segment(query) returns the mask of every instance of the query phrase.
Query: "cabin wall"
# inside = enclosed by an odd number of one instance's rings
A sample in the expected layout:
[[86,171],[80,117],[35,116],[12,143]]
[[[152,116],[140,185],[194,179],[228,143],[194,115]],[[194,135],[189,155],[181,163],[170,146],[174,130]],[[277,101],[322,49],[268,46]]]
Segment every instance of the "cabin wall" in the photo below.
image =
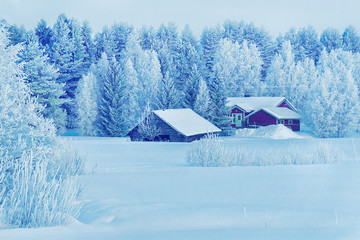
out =
[[[237,113],[241,113],[243,114],[242,119],[243,119],[248,115],[247,113],[242,110],[236,107],[233,107],[230,114],[231,120],[233,116],[233,114]],[[235,124],[231,121],[231,127],[233,128],[237,128]],[[246,122],[245,120],[242,121],[242,127],[244,127]]]
[[262,126],[275,125],[277,124],[276,120],[277,119],[264,111],[262,110],[252,115],[248,118],[248,122],[249,126]]
[[[161,141],[180,142],[185,141],[185,136],[179,133],[170,126],[156,115],[156,114],[152,113],[151,117],[153,118],[153,124],[160,130],[160,134],[156,137],[156,141]],[[148,141],[147,139],[143,139],[145,138],[140,134],[138,130],[138,126],[137,126],[128,134],[130,137],[131,141]]]

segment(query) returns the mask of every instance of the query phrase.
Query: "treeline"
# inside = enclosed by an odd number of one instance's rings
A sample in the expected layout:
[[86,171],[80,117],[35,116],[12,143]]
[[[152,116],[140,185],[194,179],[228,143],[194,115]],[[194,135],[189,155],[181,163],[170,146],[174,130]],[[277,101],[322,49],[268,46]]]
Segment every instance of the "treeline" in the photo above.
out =
[[157,29],[146,27],[139,29],[125,23],[104,27],[103,31],[93,34],[87,21],[81,24],[76,20],[60,15],[52,28],[42,19],[33,31],[2,22],[9,33],[11,44],[22,44],[24,49],[20,54],[19,64],[23,65],[27,81],[33,94],[44,107],[43,115],[53,119],[60,132],[66,128],[78,128],[82,135],[115,136],[122,136],[144,117],[150,110],[159,109],[189,107],[221,128],[226,134],[230,134],[228,110],[225,106],[227,97],[258,96],[284,96],[294,103],[306,123],[321,137],[344,137],[358,128],[359,102],[358,88],[360,83],[360,38],[353,27],[349,27],[342,33],[330,28],[319,34],[311,27],[292,29],[274,39],[263,29],[243,22],[226,21],[220,26],[204,29],[200,39],[196,38],[188,25],[180,32],[174,23],[162,25]]

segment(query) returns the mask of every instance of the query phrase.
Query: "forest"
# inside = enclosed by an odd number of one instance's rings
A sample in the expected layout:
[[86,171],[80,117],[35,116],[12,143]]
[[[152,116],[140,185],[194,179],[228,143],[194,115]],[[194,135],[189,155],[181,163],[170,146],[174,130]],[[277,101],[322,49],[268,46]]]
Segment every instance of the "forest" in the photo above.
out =
[[101,32],[93,33],[88,22],[80,22],[61,13],[52,27],[42,19],[32,31],[1,20],[0,26],[6,32],[9,39],[8,45],[20,47],[16,63],[21,69],[32,96],[43,107],[40,111],[46,119],[52,119],[59,135],[67,129],[76,129],[82,136],[123,136],[145,117],[153,109],[190,108],[223,130],[224,135],[231,135],[229,112],[225,105],[228,97],[265,96],[282,96],[291,101],[302,117],[302,122],[312,129],[318,137],[344,137],[350,135],[359,128],[360,48],[360,37],[353,26],[347,27],[342,33],[330,27],[320,34],[311,26],[298,29],[289,29],[285,34],[272,38],[266,30],[244,22],[226,21],[221,25],[205,28],[198,40],[188,24],[181,32],[174,23],[163,24],[157,29],[148,25],[137,29],[127,23],[116,23],[109,27],[105,26]]

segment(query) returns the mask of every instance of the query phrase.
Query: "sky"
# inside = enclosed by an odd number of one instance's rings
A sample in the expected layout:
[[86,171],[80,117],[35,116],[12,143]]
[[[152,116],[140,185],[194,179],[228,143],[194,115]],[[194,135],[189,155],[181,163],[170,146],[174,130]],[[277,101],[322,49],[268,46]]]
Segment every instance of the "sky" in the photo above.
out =
[[0,0],[0,19],[5,19],[9,24],[24,25],[27,30],[33,29],[40,19],[44,19],[51,27],[59,14],[64,13],[67,17],[76,19],[81,22],[87,20],[95,33],[102,30],[105,25],[110,26],[114,23],[126,22],[138,28],[144,25],[150,25],[156,28],[162,23],[175,22],[180,31],[188,23],[196,36],[200,36],[204,27],[220,25],[226,20],[243,21],[265,29],[275,38],[279,33],[284,33],[292,27],[298,28],[312,25],[320,34],[325,28],[332,27],[342,32],[348,25],[352,25],[360,32],[360,1],[356,0],[251,0],[125,0]]

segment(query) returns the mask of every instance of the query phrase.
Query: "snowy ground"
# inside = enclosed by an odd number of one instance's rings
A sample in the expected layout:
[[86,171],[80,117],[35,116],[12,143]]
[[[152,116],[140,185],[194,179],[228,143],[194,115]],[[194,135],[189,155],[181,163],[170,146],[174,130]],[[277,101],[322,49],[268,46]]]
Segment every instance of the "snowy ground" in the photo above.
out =
[[97,166],[94,174],[82,176],[80,180],[85,187],[81,197],[84,202],[84,206],[76,223],[63,227],[32,229],[0,229],[0,240],[31,239],[35,240],[80,239],[139,239],[143,240],[160,239],[192,239],[196,240],[207,239],[318,239],[360,239],[360,165],[358,150],[360,139],[326,139],[304,138],[279,140],[260,138],[223,138],[226,146],[241,146],[260,151],[272,148],[286,150],[290,144],[297,144],[306,151],[316,145],[318,141],[328,141],[345,154],[341,164],[325,165],[250,167],[204,168],[186,166],[184,160],[189,143],[152,143],[126,142],[125,139],[73,137],[74,144],[78,146],[80,152],[86,154],[88,166]]

